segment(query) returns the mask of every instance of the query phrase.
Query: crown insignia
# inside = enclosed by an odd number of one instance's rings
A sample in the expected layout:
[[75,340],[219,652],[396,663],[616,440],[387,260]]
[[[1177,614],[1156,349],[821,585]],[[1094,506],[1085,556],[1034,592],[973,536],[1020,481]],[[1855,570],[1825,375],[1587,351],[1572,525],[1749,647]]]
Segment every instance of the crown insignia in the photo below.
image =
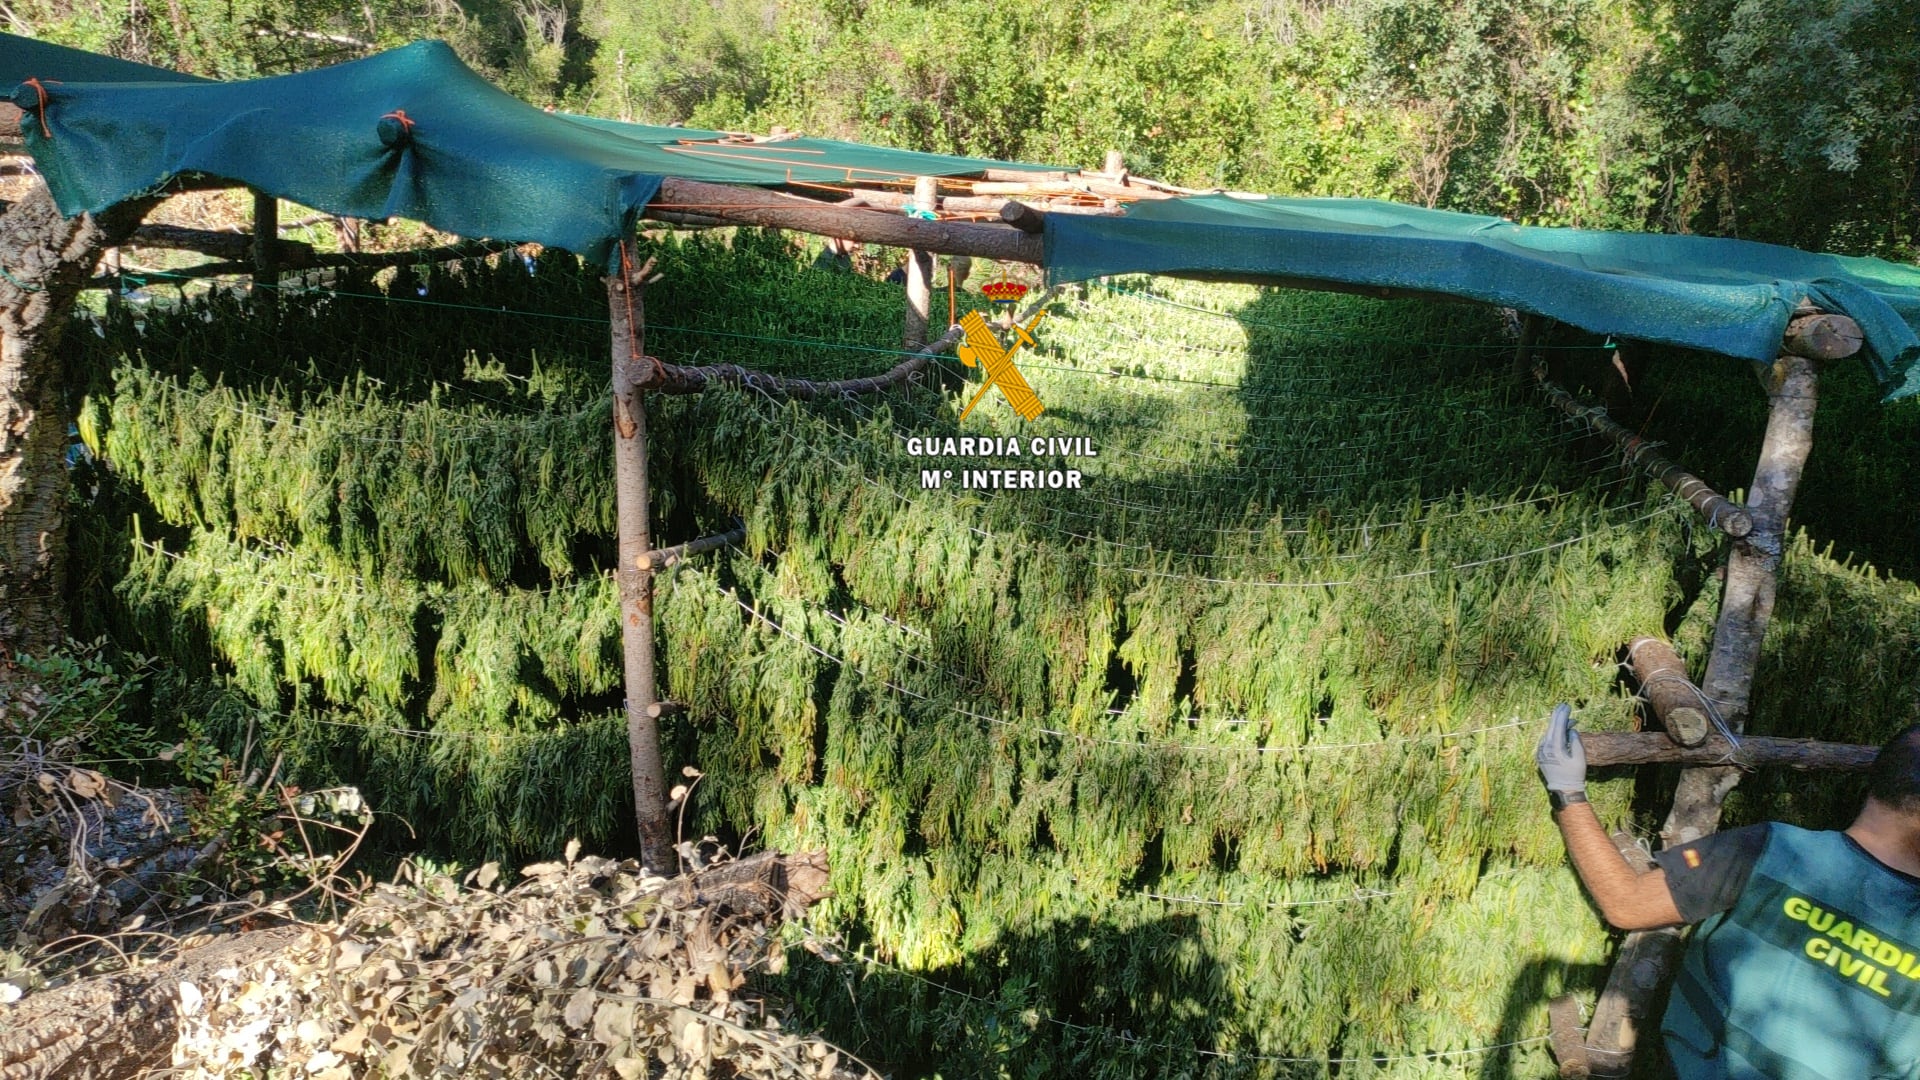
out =
[[1002,308],[1009,307],[1019,301],[1029,289],[1026,285],[1011,281],[1001,280],[985,284],[981,290],[991,302]]

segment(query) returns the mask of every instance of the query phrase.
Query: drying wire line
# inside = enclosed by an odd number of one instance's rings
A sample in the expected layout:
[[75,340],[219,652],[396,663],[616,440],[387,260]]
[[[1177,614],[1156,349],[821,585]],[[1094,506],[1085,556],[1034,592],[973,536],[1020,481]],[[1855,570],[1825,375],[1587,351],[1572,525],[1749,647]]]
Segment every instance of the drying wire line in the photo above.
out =
[[[1422,892],[1415,888],[1384,890],[1356,887],[1351,895],[1302,900],[1219,900],[1202,897],[1162,893],[1143,888],[1139,893],[1145,897],[1163,902],[1230,909],[1249,907],[1283,910],[1365,902]],[[1528,867],[1510,867],[1482,874],[1476,881],[1482,881],[1513,876],[1535,869]]]
[[[1448,570],[1470,569],[1515,559],[1565,546],[1619,527],[1609,526],[1543,547],[1449,567],[1433,568],[1380,578],[1363,578],[1307,583],[1276,583],[1253,579],[1213,578],[1126,566],[1119,568],[1176,578],[1190,578],[1224,584],[1280,585],[1286,587],[1325,587],[1422,577]],[[806,449],[847,473],[857,477],[861,482],[904,505],[911,505],[915,499],[891,484],[870,475],[862,463],[850,462],[811,442],[804,442]],[[1056,531],[1035,519],[1019,518],[1013,524],[1031,526],[1043,534]],[[777,408],[785,403],[764,388],[750,387],[766,402]],[[966,525],[968,531],[983,538],[995,538],[1000,535],[976,523]],[[1251,535],[1263,535],[1264,529],[1215,529],[1218,533],[1241,532]],[[1650,520],[1665,511],[1656,511],[1626,524]],[[1166,513],[1176,513],[1177,509],[1169,508]]]
[[[1135,518],[1177,518],[1182,525],[1191,525],[1194,520],[1191,508],[1133,501],[1083,491],[1083,501],[1093,502]],[[1303,535],[1312,530],[1302,528],[1275,530],[1266,526],[1219,526],[1208,530],[1220,536],[1239,535],[1262,540],[1278,535]],[[1049,518],[1070,517],[1089,522],[1099,522],[1105,519],[1093,511],[1070,508],[1065,501],[1055,500],[1049,510]],[[850,464],[830,451],[809,443],[808,448],[842,468],[854,468],[864,475],[866,467]],[[871,423],[877,420],[879,413],[857,403],[842,403],[858,418]],[[1327,530],[1337,532],[1366,532],[1376,527],[1362,522]],[[1575,469],[1613,459],[1611,453],[1574,463]],[[1191,490],[1170,488],[1159,484],[1160,489],[1172,494],[1192,498]],[[842,441],[854,445],[866,445],[857,436],[841,431]],[[1117,477],[1122,486],[1155,486],[1147,482]],[[870,484],[892,490],[897,499],[909,500],[889,485],[866,478]],[[906,437],[896,429],[891,432],[896,442],[904,442]],[[1449,497],[1442,497],[1426,501],[1423,505],[1436,505]],[[1484,511],[1470,510],[1451,516],[1478,515]],[[779,401],[762,391],[762,396],[778,407]],[[1041,527],[1046,531],[1061,532],[1049,523]],[[1039,525],[1039,520],[1022,518],[1024,522]],[[1535,500],[1522,500],[1518,506]],[[1069,531],[1066,535],[1081,536]],[[1312,498],[1311,493],[1300,497]]]
[[870,672],[856,663],[829,652],[791,630],[730,589],[709,580],[709,586],[733,602],[750,617],[837,667],[849,670],[896,693],[927,704],[944,705],[955,714],[1021,734],[1039,735],[1096,745],[1111,745],[1143,750],[1206,753],[1253,753],[1297,756],[1317,752],[1360,749],[1428,742],[1438,742],[1524,728],[1538,728],[1546,719],[1520,719],[1456,731],[1418,734],[1352,743],[1311,743],[1294,746],[1251,746],[1145,741],[1096,736],[1009,720],[957,704],[950,704]]
[[[1541,1035],[1495,1044],[1453,1050],[1358,1057],[1304,1057],[1221,1050],[1156,1041],[1102,1026],[1078,1023],[1043,1014],[1040,1019],[1057,1027],[1144,1049],[1230,1060],[1285,1064],[1355,1065],[1410,1061],[1437,1061],[1485,1055],[1546,1042],[1549,1036]],[[855,949],[852,954],[864,964],[906,977],[944,994],[996,1008],[1003,1004],[947,985]],[[837,954],[844,947],[829,937],[803,926],[795,926],[798,932]]]
[[1559,549],[1629,526],[1644,523],[1676,512],[1673,508],[1664,506],[1630,520],[1614,523],[1549,544],[1469,562],[1379,576],[1309,582],[1272,580],[1252,578],[1226,578],[1095,561],[1095,566],[1155,577],[1222,585],[1270,588],[1324,588],[1407,580],[1503,563]]
[[[1340,336],[1346,334],[1344,329],[1319,329],[1295,324],[1275,323],[1242,318],[1235,314],[1186,303],[1149,292],[1129,289],[1101,280],[1097,286],[1107,292],[1215,318],[1230,320],[1245,326],[1289,332],[1318,333]],[[1452,342],[1365,338],[1350,339],[1353,344],[1367,345],[1376,344],[1511,352],[1516,346],[1506,343],[1491,343],[1482,345]],[[1595,346],[1579,345],[1529,345],[1533,350],[1592,350]]]
[[[499,308],[417,298],[388,296],[309,286],[298,289],[299,293],[391,303],[407,304],[496,315],[512,315],[605,326],[607,318],[513,308]],[[1170,384],[1193,385],[1227,389],[1262,398],[1311,396],[1294,391],[1278,392],[1255,385],[1111,371],[1023,362],[1021,368],[1096,378],[1118,378]],[[646,329],[740,339],[766,343],[842,350],[905,357],[919,355],[914,350],[773,335],[756,335],[663,323],[649,322]],[[1476,345],[1455,343],[1361,339],[1357,344],[1415,347],[1430,346],[1470,349],[1507,349],[1505,345]],[[1399,395],[1409,398],[1424,396],[1417,391]],[[183,277],[155,272],[152,277]],[[1349,394],[1323,396],[1349,398]]]
[[[1606,524],[1600,528],[1549,544],[1479,560],[1376,577],[1337,579],[1309,582],[1292,582],[1245,578],[1229,578],[1094,561],[1096,566],[1167,578],[1205,582],[1213,584],[1292,588],[1314,588],[1415,579],[1440,573],[1479,568],[1551,551],[1627,526],[1643,523],[1673,512],[1671,507],[1662,506],[1629,521]],[[865,483],[888,493],[903,503],[910,503],[912,498],[891,485],[867,475],[865,468],[857,464],[851,464],[818,447],[810,447],[842,469],[856,472]],[[972,531],[981,536],[993,536],[991,532],[973,526]],[[1022,524],[1038,524],[1032,519],[1022,519]],[[1260,530],[1250,529],[1246,532],[1258,535]]]

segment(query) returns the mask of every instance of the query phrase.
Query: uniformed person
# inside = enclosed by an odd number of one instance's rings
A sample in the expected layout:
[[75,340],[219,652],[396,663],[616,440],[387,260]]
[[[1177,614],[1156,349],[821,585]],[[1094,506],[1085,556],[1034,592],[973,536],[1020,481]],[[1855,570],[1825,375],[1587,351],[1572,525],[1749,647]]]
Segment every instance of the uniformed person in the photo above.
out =
[[1625,861],[1585,800],[1585,755],[1566,705],[1557,707],[1536,757],[1573,865],[1608,922],[1627,931],[1696,922],[1661,1028],[1672,1065],[1680,1080],[1881,1080],[1920,1077],[1920,725],[1903,730],[1882,748],[1869,774],[1865,805],[1846,831],[1811,831],[1780,823],[1764,823],[1706,837],[1656,854],[1658,868],[1641,873]]

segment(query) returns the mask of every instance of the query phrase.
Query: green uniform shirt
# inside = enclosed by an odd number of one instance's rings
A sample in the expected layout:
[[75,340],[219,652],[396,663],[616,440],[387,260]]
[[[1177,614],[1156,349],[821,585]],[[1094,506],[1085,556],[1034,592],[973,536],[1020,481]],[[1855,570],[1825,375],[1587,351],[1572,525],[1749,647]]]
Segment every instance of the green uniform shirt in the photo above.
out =
[[1843,832],[1815,832],[1774,823],[1737,831],[1660,853],[1683,918],[1704,921],[1690,940],[1663,1024],[1669,1054],[1680,1080],[1920,1080],[1920,881],[1881,864]]

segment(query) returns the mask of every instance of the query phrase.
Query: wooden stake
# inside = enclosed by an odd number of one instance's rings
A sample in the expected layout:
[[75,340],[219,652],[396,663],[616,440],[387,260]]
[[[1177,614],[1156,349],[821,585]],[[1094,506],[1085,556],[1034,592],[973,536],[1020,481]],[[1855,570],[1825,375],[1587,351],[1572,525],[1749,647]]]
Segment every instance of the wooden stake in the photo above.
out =
[[1579,1004],[1572,994],[1563,994],[1549,1001],[1548,1012],[1551,1050],[1558,1065],[1558,1076],[1565,1080],[1583,1080],[1590,1075],[1587,1053],[1584,1041],[1584,1032],[1579,1023]]
[[1842,315],[1818,312],[1811,312],[1794,318],[1785,331],[1782,349],[1788,354],[1811,359],[1839,359],[1851,356],[1858,352],[1864,341],[1863,333],[1855,320]]
[[632,789],[643,865],[654,873],[669,874],[677,870],[672,828],[667,810],[657,723],[649,708],[657,701],[653,631],[653,586],[651,573],[639,569],[639,559],[650,550],[649,487],[644,390],[635,382],[636,358],[644,356],[641,336],[644,326],[643,290],[654,264],[652,260],[632,274],[623,240],[620,271],[607,279],[612,351],[613,414],[618,556],[615,573],[620,595],[624,660],[624,680]]
[[[903,322],[903,348],[917,352],[926,345],[930,313],[930,302],[933,273],[933,254],[922,250],[910,250],[907,255],[906,272],[906,304]],[[919,177],[916,182],[914,192],[915,208],[925,211],[937,210],[938,201],[936,180],[931,177]]]
[[252,297],[256,311],[271,323],[277,312],[277,298],[279,277],[278,258],[278,198],[256,191],[254,196],[252,256],[254,263]]
[[1702,744],[1712,731],[1710,716],[1705,709],[1704,694],[1689,679],[1686,668],[1669,643],[1654,637],[1641,637],[1628,646],[1629,664],[1654,715],[1674,741],[1684,747],[1696,747]]
[[1525,312],[1522,317],[1520,338],[1516,348],[1513,364],[1515,379],[1525,384],[1531,377],[1533,366],[1533,353],[1544,332],[1546,320],[1540,316]]
[[1107,176],[1122,181],[1126,174],[1124,154],[1120,150],[1110,149],[1105,152],[1102,172]]
[[[1751,534],[1734,544],[1729,557],[1719,620],[1702,690],[1717,706],[1732,732],[1742,733],[1749,710],[1751,682],[1774,603],[1788,517],[1810,446],[1818,384],[1814,360],[1786,353],[1762,377],[1770,398],[1770,415],[1747,505],[1753,524]],[[1635,1045],[1634,1028],[1669,973],[1677,948],[1658,949],[1629,964],[1622,961],[1648,952],[1648,935],[1667,932],[1639,932],[1628,935],[1602,997],[1619,996],[1628,1014],[1607,1029],[1596,1021],[1589,1045],[1594,1052],[1596,1076],[1624,1076]],[[1723,800],[1739,780],[1739,769],[1719,764],[1683,770],[1662,837],[1667,847],[1689,843],[1717,829]],[[1743,753],[1757,754],[1765,740],[1742,739]],[[1719,740],[1710,738],[1700,749],[1683,751],[1690,755],[1711,750]],[[1619,1063],[1619,1071],[1601,1071],[1602,1060]]]

